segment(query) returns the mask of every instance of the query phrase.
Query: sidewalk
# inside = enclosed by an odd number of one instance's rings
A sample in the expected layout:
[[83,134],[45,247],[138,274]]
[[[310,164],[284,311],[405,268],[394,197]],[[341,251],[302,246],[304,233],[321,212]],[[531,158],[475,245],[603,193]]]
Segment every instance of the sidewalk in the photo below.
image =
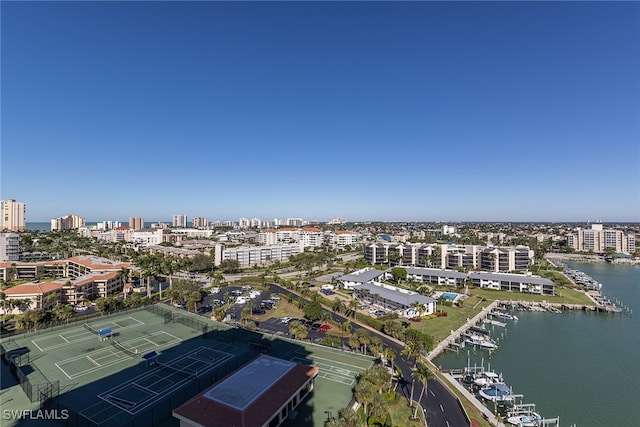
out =
[[465,398],[468,401],[476,407],[483,415],[491,425],[501,427],[506,427],[503,423],[499,422],[494,414],[460,383],[448,373],[442,373],[444,377],[450,385],[456,388]]

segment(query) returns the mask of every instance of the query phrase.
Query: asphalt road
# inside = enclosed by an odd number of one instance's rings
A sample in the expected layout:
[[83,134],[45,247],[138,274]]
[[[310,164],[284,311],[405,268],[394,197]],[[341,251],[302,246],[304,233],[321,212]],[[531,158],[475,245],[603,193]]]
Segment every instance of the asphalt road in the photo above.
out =
[[[427,391],[423,394],[420,404],[425,410],[425,414],[429,427],[456,427],[469,425],[456,399],[438,379],[429,379],[427,385]],[[409,400],[411,394],[411,387],[413,380],[410,374],[416,360],[400,355],[404,345],[399,343],[383,334],[369,328],[364,328],[372,335],[380,337],[385,345],[393,348],[397,355],[395,362],[402,374],[402,379],[397,389]],[[276,318],[271,318],[258,324],[258,328],[262,331],[281,336],[289,336],[289,325]],[[269,291],[262,291],[254,301],[250,301],[246,304],[259,306],[262,299],[269,299],[272,294],[292,294],[292,292],[271,283]],[[308,341],[319,342],[326,333],[316,330],[309,330]],[[204,303],[214,298],[222,298],[222,292],[230,292],[236,289],[240,289],[240,286],[227,286],[218,294],[207,296]],[[234,305],[227,310],[228,315],[233,313],[236,320],[240,320],[240,314],[245,305]],[[417,380],[414,385],[413,398],[417,400],[420,396],[422,385]],[[332,319],[341,324],[347,320],[344,316],[325,310],[329,313]],[[343,338],[343,349],[348,349],[348,340]],[[363,328],[351,320],[354,329]]]

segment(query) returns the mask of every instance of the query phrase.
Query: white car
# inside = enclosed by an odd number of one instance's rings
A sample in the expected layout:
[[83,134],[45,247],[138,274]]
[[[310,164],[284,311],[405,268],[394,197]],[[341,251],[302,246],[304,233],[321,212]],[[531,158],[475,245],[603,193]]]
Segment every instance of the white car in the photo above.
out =
[[78,305],[74,307],[74,311],[79,312],[80,312],[88,310],[89,307],[81,305]]
[[285,323],[286,324],[293,319],[291,318],[293,317],[284,317],[281,319],[281,323]]

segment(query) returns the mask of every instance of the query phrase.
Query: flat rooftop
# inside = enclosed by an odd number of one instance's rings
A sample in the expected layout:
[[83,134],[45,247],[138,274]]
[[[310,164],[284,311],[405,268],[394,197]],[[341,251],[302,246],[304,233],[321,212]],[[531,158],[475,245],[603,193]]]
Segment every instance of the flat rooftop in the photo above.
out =
[[277,382],[296,366],[296,363],[268,356],[263,356],[256,359],[244,367],[222,381],[204,394],[202,396],[217,402],[241,411],[245,409],[274,384]]

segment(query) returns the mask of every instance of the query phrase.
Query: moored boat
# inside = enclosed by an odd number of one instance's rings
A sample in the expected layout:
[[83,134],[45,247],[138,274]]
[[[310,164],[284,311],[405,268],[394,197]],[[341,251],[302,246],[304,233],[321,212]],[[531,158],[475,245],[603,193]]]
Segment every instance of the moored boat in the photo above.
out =
[[513,400],[513,395],[511,391],[507,385],[503,383],[496,383],[490,385],[486,388],[481,389],[478,393],[483,398],[487,400],[495,402],[498,401]]
[[485,349],[493,350],[497,348],[497,344],[494,343],[490,338],[475,334],[465,335],[464,343],[471,345],[478,348]]
[[506,423],[520,427],[538,427],[542,418],[537,414],[533,413],[528,415],[527,414],[523,414],[511,416],[506,419]]

